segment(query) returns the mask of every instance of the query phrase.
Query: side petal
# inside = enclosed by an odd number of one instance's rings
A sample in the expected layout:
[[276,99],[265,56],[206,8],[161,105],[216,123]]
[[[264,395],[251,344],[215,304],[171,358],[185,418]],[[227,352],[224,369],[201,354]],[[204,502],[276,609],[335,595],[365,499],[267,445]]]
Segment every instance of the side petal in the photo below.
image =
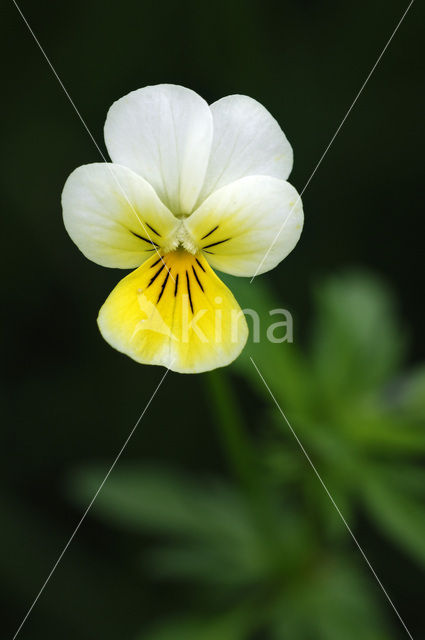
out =
[[181,373],[199,373],[229,364],[239,355],[247,340],[248,330],[245,318],[233,295],[215,274],[202,256],[195,256],[182,250],[163,255],[162,261],[154,256],[120,282],[112,292],[100,310],[98,324],[103,337],[111,346],[141,363],[162,365]]
[[133,268],[138,266],[148,257],[166,244],[178,226],[178,221],[159,199],[154,190],[145,180],[126,167],[105,163],[94,163],[77,168],[69,177],[63,189],[62,198],[63,215],[65,227],[71,238],[87,258],[103,266],[119,268]]
[[267,176],[252,176],[238,180],[216,191],[185,221],[186,228],[196,244],[203,252],[209,263],[218,270],[238,276],[253,276],[261,264],[258,273],[263,273],[273,268],[290,253],[299,239],[303,225],[303,213],[301,201],[295,189],[288,182]]
[[206,197],[219,188],[243,177],[253,175],[267,175],[286,180],[291,172],[293,163],[293,153],[292,148],[278,123],[263,105],[251,98],[243,95],[233,95],[222,98],[210,106],[213,117],[214,131],[213,142],[205,181],[197,203],[201,203]]
[[143,177],[153,186],[161,199],[171,210],[174,214],[190,213],[197,199],[204,180],[211,147],[213,126],[211,112],[206,102],[192,90],[176,85],[163,84],[143,88],[132,92],[115,102],[109,110],[105,125],[105,140],[111,159],[130,168]]

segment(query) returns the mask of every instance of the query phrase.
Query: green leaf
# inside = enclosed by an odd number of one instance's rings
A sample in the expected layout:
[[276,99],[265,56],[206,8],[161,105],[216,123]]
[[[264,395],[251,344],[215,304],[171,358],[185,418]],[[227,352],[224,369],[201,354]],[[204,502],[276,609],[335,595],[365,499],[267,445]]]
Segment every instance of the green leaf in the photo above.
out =
[[369,512],[370,517],[381,529],[385,535],[390,536],[399,545],[420,561],[425,564],[425,472],[415,467],[411,468],[406,466],[398,468],[393,465],[390,470],[378,469],[364,474],[363,498]]
[[338,404],[343,404],[347,398],[375,390],[392,376],[403,357],[405,344],[404,333],[397,322],[394,300],[388,289],[382,282],[368,274],[352,272],[336,276],[323,282],[316,290],[317,319],[313,336],[312,351],[315,369],[328,401]]
[[386,624],[376,600],[369,577],[347,561],[336,562],[327,557],[292,589],[284,593],[275,611],[273,621],[273,640],[308,640],[312,638],[319,640],[389,640]]
[[335,418],[338,423],[343,429],[351,446],[362,451],[381,455],[391,453],[397,453],[398,457],[425,452],[425,426],[415,421],[412,416],[402,412],[398,406],[388,406],[382,402],[360,406],[360,403],[348,406],[341,412],[339,421]]
[[421,366],[410,374],[406,375],[404,379],[401,382],[401,391],[399,401],[402,410],[408,413],[410,417],[416,418],[423,426],[425,422],[425,366]]
[[[130,529],[141,531],[149,530],[166,533],[215,535],[219,533],[239,537],[250,527],[250,515],[243,498],[236,490],[216,480],[204,479],[202,483],[197,482],[176,472],[154,468],[126,465],[121,465],[108,480],[96,500],[95,510],[106,518]],[[91,496],[104,476],[103,469],[90,467],[76,472],[71,479],[72,493],[83,503]]]
[[[122,467],[110,477],[96,500],[95,511],[104,518],[128,529],[143,532],[153,532],[167,538],[167,543],[150,556],[157,573],[199,580],[209,583],[237,584],[260,580],[269,574],[273,565],[272,551],[269,547],[262,522],[258,522],[250,504],[242,493],[216,481],[199,482],[168,471]],[[93,468],[76,474],[73,481],[74,493],[85,503],[99,484],[102,474]]]
[[250,330],[250,335],[247,345],[237,360],[233,363],[232,368],[243,376],[255,390],[269,402],[271,399],[268,391],[252,363],[251,356],[255,361],[266,381],[279,401],[292,411],[305,412],[310,405],[313,395],[313,383],[302,354],[296,342],[297,338],[296,333],[293,342],[274,343],[267,338],[267,329],[282,317],[270,315],[270,311],[286,307],[284,302],[276,297],[262,280],[258,278],[251,284],[248,279],[226,277],[227,282],[234,293],[242,309],[252,309],[259,317],[259,341],[256,341],[254,322],[248,314],[247,319]]

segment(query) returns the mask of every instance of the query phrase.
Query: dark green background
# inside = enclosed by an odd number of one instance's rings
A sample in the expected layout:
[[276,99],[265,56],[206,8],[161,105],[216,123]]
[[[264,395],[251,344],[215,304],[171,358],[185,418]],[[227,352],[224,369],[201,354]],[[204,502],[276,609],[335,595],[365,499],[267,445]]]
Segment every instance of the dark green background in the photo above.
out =
[[[140,366],[114,351],[100,337],[95,322],[98,309],[122,274],[87,261],[68,238],[61,220],[60,197],[65,178],[76,166],[100,160],[98,153],[11,1],[3,10],[4,67],[2,81],[2,178],[3,336],[5,344],[5,408],[2,432],[2,598],[6,605],[2,626],[11,637],[83,511],[71,500],[66,489],[68,474],[83,463],[95,461],[108,467],[162,375],[162,369]],[[234,92],[258,98],[277,118],[293,146],[296,159],[290,181],[301,191],[408,3],[395,0],[365,2],[297,1],[194,2],[100,1],[45,2],[22,0],[21,8],[98,143],[104,151],[102,128],[110,103],[135,88],[165,82],[187,85],[210,102]],[[303,196],[306,222],[301,241],[291,256],[273,272],[260,277],[273,283],[281,304],[295,315],[295,342],[304,341],[311,312],[311,288],[319,277],[355,264],[372,269],[393,284],[411,340],[411,361],[424,359],[422,187],[423,152],[423,5],[416,1]],[[102,525],[94,515],[88,517],[21,633],[23,638],[132,638],[150,610],[164,612],[179,593],[179,584],[161,588],[141,577],[132,560],[140,541]],[[169,376],[124,455],[126,459],[170,462],[185,469],[223,471],[224,460],[206,404],[203,376]],[[358,529],[378,572],[384,577],[417,638],[423,630],[423,572],[364,526]],[[254,417],[259,408],[250,396],[247,413]],[[394,618],[394,637],[404,637]]]

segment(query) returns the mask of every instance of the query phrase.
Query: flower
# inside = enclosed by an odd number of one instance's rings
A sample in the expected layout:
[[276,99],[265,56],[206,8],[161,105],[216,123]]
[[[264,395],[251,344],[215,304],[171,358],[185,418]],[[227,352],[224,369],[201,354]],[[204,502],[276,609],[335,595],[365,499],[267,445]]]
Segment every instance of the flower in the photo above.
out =
[[276,121],[260,103],[246,96],[233,95],[222,98],[210,106],[194,91],[180,86],[164,84],[139,89],[116,101],[109,110],[105,125],[105,141],[112,163],[95,163],[79,167],[68,177],[62,196],[64,223],[71,238],[87,258],[103,266],[135,270],[120,281],[99,311],[98,326],[105,340],[116,349],[141,363],[162,365],[181,373],[197,373],[227,365],[239,355],[247,340],[248,330],[244,315],[232,294],[211,268],[237,276],[252,276],[274,268],[295,246],[301,233],[303,221],[302,204],[296,191],[286,180],[293,166],[292,148]]

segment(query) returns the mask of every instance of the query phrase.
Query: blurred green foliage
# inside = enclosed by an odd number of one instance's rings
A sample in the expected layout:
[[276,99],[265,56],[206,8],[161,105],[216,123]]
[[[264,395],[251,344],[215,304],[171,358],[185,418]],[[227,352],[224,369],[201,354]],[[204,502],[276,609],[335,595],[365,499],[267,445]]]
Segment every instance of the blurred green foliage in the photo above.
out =
[[[274,640],[358,640],[383,640],[394,636],[389,629],[387,604],[347,531],[251,362],[252,356],[351,527],[356,530],[360,517],[425,566],[425,469],[419,465],[425,453],[425,421],[421,406],[425,393],[423,369],[412,373],[403,369],[406,344],[392,296],[384,284],[367,273],[351,272],[332,277],[317,285],[309,348],[302,350],[297,343],[271,344],[263,336],[259,344],[249,344],[230,370],[244,382],[239,393],[227,369],[205,374],[205,395],[232,473],[229,477],[196,475],[166,468],[121,463],[106,483],[96,502],[96,516],[134,536],[153,537],[138,559],[141,576],[151,575],[151,580],[183,584],[185,595],[176,612],[168,604],[157,623],[142,627],[139,640],[246,640],[259,637]],[[255,309],[260,315],[262,329],[270,324],[269,310],[278,307],[276,298],[259,278],[252,286],[247,280],[231,279],[232,287],[243,306]],[[91,466],[77,470],[71,480],[71,494],[83,505],[90,498],[104,475],[104,470]],[[253,434],[245,430],[244,399],[253,392],[264,402]]]

